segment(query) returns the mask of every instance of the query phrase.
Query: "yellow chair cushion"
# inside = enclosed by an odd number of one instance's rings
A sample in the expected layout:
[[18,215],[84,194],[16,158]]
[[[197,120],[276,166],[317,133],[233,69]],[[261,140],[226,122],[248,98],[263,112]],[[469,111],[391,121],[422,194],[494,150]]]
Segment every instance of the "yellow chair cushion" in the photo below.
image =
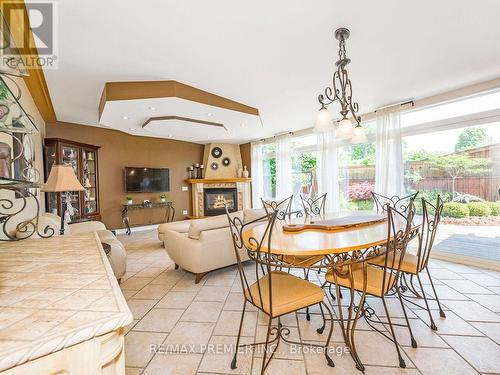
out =
[[[386,294],[395,284],[395,276],[377,267],[367,264],[367,284],[366,293],[372,295],[380,297]],[[353,265],[352,270],[354,285],[354,289],[357,291],[363,291],[363,282],[364,278],[362,265]],[[337,277],[336,281],[334,277],[333,270],[330,269],[325,276],[326,280],[331,283],[335,283],[340,286],[348,288],[351,288],[349,278],[343,278]],[[382,287],[384,272],[386,273],[386,287],[384,291]]]
[[[403,272],[414,274],[418,273],[417,267],[418,263],[418,257],[414,255],[409,253],[405,253],[402,261],[400,270]],[[385,259],[385,255],[382,255],[367,261],[371,264],[379,266],[384,267]],[[396,268],[399,263],[401,253],[400,255],[399,251],[394,260],[394,265]],[[388,266],[389,268],[393,261],[392,255],[388,255]]]
[[[323,289],[317,285],[285,272],[279,271],[271,271],[272,298],[272,317],[278,316],[299,310],[308,306],[322,302],[324,297]],[[251,285],[245,291],[245,298],[269,315],[271,315],[269,292],[269,273],[259,279],[262,302],[259,293],[259,287],[257,282]]]
[[283,263],[288,264],[294,266],[298,266],[309,267],[319,262],[324,259],[324,256],[320,255],[321,256],[300,256],[288,255],[284,255],[281,259]]

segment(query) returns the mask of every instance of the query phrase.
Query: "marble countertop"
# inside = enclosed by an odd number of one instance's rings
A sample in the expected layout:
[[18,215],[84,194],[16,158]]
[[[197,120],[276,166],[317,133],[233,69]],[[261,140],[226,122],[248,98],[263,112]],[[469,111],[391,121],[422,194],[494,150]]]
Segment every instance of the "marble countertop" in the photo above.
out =
[[96,233],[85,233],[76,235],[0,243],[0,371],[110,332],[126,326],[132,321],[132,315],[121,292]]

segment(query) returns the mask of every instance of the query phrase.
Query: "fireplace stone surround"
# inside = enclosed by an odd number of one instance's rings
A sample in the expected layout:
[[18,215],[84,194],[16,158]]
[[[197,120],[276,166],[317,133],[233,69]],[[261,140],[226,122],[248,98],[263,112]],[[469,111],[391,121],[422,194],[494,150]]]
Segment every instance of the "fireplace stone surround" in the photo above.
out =
[[224,210],[218,213],[205,213],[205,190],[215,189],[219,190],[230,189],[236,190],[236,199],[237,211],[241,210],[251,208],[251,178],[233,178],[231,179],[189,179],[185,181],[191,184],[192,213],[188,218],[200,218],[216,214],[222,214],[226,211]]

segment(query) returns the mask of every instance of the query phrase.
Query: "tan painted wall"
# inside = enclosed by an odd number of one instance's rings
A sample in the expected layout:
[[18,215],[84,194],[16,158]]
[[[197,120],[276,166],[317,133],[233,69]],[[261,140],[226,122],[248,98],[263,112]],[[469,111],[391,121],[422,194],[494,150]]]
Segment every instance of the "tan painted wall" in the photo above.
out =
[[[212,143],[205,146],[203,162],[205,170],[204,173],[204,178],[236,178],[239,167],[243,168],[239,145],[218,143]],[[222,155],[218,158],[216,158],[211,155],[211,150],[215,147],[219,147],[222,151]],[[224,158],[230,158],[230,163],[227,167],[222,164]],[[214,162],[218,164],[218,168],[214,170],[211,169],[211,164]]]
[[251,145],[250,143],[240,144],[240,149],[242,161],[242,163],[244,166],[246,165],[249,172],[250,178],[251,176]]
[[[145,199],[154,200],[159,200],[159,193],[147,193],[125,194],[124,189],[124,167],[128,166],[143,167],[161,167],[170,168],[170,190],[167,194],[167,199],[174,201],[176,212],[175,220],[183,219],[182,210],[187,209],[191,214],[190,199],[190,192],[182,192],[180,187],[188,185],[183,181],[187,178],[187,166],[202,162],[204,146],[192,143],[148,137],[140,137],[113,130],[59,122],[54,124],[48,124],[46,130],[46,138],[61,138],[100,146],[99,155],[99,177],[100,199],[102,220],[109,229],[123,228],[121,217],[122,204],[127,195],[133,195],[135,202],[141,202]],[[132,211],[130,218],[132,224],[147,224],[161,221],[164,213],[159,209]]]

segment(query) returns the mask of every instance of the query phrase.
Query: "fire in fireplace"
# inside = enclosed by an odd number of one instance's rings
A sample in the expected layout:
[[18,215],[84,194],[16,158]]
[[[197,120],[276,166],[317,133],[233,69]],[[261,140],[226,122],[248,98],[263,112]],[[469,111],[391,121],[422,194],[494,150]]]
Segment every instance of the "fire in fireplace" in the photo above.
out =
[[205,188],[204,191],[204,216],[213,216],[223,214],[225,213],[225,205],[227,204],[230,212],[236,211],[238,206],[237,203],[237,188]]

